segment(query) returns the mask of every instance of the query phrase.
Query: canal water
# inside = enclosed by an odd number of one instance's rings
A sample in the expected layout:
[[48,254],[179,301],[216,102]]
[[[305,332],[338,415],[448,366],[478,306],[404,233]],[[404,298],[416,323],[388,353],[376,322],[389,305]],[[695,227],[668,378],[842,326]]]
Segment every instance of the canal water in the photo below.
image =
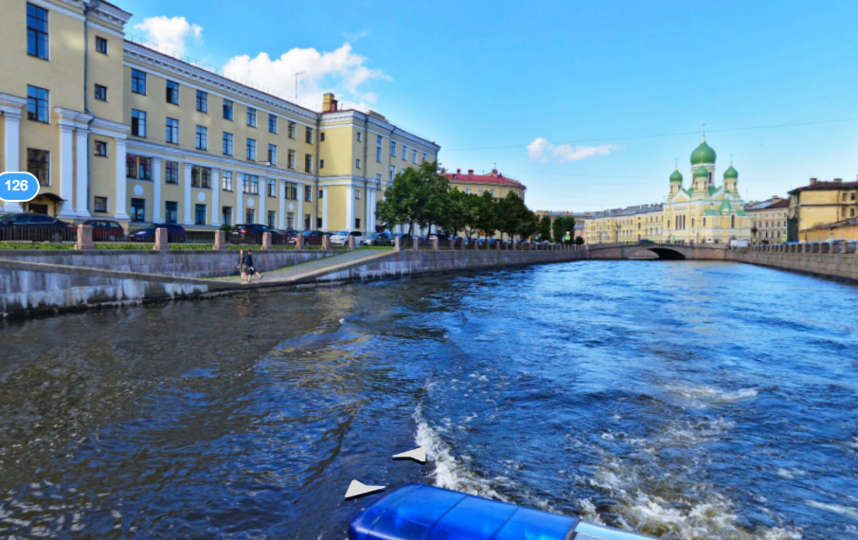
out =
[[[350,480],[395,487],[415,480],[675,539],[858,539],[858,287],[763,268],[729,263],[620,261],[559,264],[472,274],[359,284],[336,288],[102,311],[0,324],[0,536],[76,538],[272,538],[344,540],[350,518],[378,497],[343,501]],[[431,458],[426,465],[390,460],[391,455],[425,445]]]

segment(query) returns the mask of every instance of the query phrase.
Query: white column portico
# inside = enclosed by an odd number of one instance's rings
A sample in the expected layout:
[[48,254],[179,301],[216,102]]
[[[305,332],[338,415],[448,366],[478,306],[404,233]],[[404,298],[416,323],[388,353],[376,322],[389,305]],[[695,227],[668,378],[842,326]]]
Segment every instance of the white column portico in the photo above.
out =
[[244,207],[243,194],[244,190],[243,185],[243,181],[240,177],[240,173],[236,171],[234,174],[234,187],[236,195],[236,205],[235,214],[233,218],[233,225],[244,224]]
[[345,230],[352,230],[354,227],[354,213],[355,207],[354,188],[352,184],[349,184],[346,188],[346,223]]
[[73,139],[74,123],[64,120],[58,120],[59,138],[59,195],[63,200],[62,205],[58,213],[58,217],[65,218],[75,218],[76,215],[73,208],[74,188],[74,156],[73,151],[74,143]]
[[323,194],[322,217],[322,225],[321,230],[328,231],[329,224],[328,219],[328,202],[329,198],[328,193],[328,188],[324,187],[322,190]]
[[220,169],[212,169],[212,200],[211,221],[211,225],[220,227],[221,223],[220,192],[221,190],[221,173]]
[[163,221],[161,211],[162,213],[161,182],[162,176],[161,172],[163,159],[158,157],[153,157],[152,162],[153,202],[152,223],[162,223]]
[[[3,153],[4,159],[0,164],[0,172],[18,172],[22,170],[20,164],[20,130],[23,108],[27,103],[26,99],[0,93],[0,115],[2,115],[5,126],[4,127]],[[4,212],[22,212],[22,205],[16,202],[0,202],[0,209]]]
[[114,217],[119,220],[129,220],[129,216],[127,212],[127,186],[126,167],[127,145],[127,139],[123,136],[116,137],[116,196]]
[[193,225],[192,208],[192,165],[189,163],[184,163],[184,206],[183,219],[182,221],[184,225]]
[[74,212],[79,217],[90,217],[91,215],[88,209],[89,167],[89,131],[86,127],[78,126],[75,131],[76,139],[76,176]]

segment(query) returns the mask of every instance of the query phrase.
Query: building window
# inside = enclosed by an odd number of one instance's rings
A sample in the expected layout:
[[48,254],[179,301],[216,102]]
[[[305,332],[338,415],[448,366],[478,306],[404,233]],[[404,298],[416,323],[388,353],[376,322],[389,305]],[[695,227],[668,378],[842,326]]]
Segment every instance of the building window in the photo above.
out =
[[412,150],[412,160],[414,164],[417,164],[417,150]]
[[361,142],[362,140],[362,132],[358,131],[356,134],[356,138],[357,142]]
[[407,160],[407,146],[403,145],[402,146],[402,160]]
[[27,85],[28,96],[27,111],[28,119],[45,123],[49,123],[49,91],[38,87]]
[[287,229],[293,229],[295,225],[294,226],[294,222],[295,218],[294,213],[290,212],[288,213],[287,214],[286,221],[286,225]]
[[358,159],[356,159],[356,167],[357,169],[361,169],[361,161],[358,157]]
[[256,141],[252,139],[247,139],[246,146],[246,160],[256,161]]
[[377,140],[376,159],[378,163],[382,163],[382,138],[381,136],[377,136]]
[[318,192],[318,199],[323,199],[324,197],[324,190],[320,189]]
[[312,144],[313,142],[313,129],[309,127],[306,127],[305,136],[305,140],[307,144]]
[[205,225],[206,221],[207,213],[205,204],[195,204],[195,225]]
[[269,114],[268,121],[268,126],[269,132],[277,134],[278,130],[278,121],[277,117],[273,114]]
[[390,178],[389,178],[391,182],[394,180],[396,174],[396,170],[395,166],[390,166]]
[[48,11],[40,7],[31,4],[27,4],[27,25],[28,47],[28,54],[43,59],[48,59]]
[[222,224],[230,226],[232,225],[232,207],[224,206],[222,209]]
[[253,224],[255,221],[255,210],[253,209],[246,209],[246,219],[245,223],[249,224]]
[[257,125],[257,113],[256,109],[248,107],[247,112],[247,125],[255,128]]
[[324,168],[324,160],[322,159],[320,159],[319,164],[319,168],[322,169]]
[[104,213],[108,212],[108,197],[94,197],[94,212]]
[[108,40],[102,37],[96,36],[95,41],[96,48],[96,52],[103,54],[108,54]]
[[396,155],[396,142],[391,140],[390,146],[391,150],[390,155],[393,157],[397,156]]
[[166,102],[172,104],[179,105],[179,83],[172,81],[167,80],[166,85]]
[[304,219],[304,230],[310,230],[312,223],[312,215],[310,214],[305,214]]
[[490,193],[493,198],[495,195],[495,189],[490,189]]
[[203,126],[196,126],[196,149],[201,150],[207,150],[207,128]]
[[171,118],[166,118],[166,142],[179,145],[179,120]]
[[226,171],[222,171],[222,190],[232,192],[234,188],[233,187],[233,177],[232,172]]
[[292,121],[291,120],[288,124],[288,134],[289,138],[294,139],[296,139],[296,122]]
[[276,227],[276,212],[274,211],[268,211],[267,220],[267,226],[272,229]]
[[50,186],[50,152],[45,150],[33,149],[28,148],[27,155],[27,171],[37,178],[41,186]]
[[136,69],[132,69],[132,92],[143,95],[147,95],[147,87],[146,89],[147,82],[146,77],[146,73]]
[[323,218],[319,217],[317,217],[317,229],[322,229],[323,227]]
[[285,192],[284,197],[288,200],[297,200],[297,184],[293,183],[288,183],[288,181],[285,185]]
[[254,175],[249,175],[245,174],[243,178],[243,192],[245,193],[259,195],[259,177]]
[[355,218],[355,229],[360,230],[361,228],[361,219],[359,218]]
[[106,86],[95,84],[95,88],[94,99],[102,101],[108,101],[108,90]]
[[131,200],[131,220],[137,222],[142,222],[146,221],[145,210],[145,199],[133,198]]
[[277,161],[277,149],[276,145],[270,144],[268,146],[268,163],[272,166],[276,165]]
[[312,187],[310,186],[304,186],[304,201],[307,202],[312,202]]
[[322,132],[320,134],[320,142],[324,142],[325,140],[325,134],[326,133]]
[[288,150],[287,161],[287,167],[294,170],[296,167],[296,152],[293,150]]
[[310,173],[312,173],[313,155],[311,154],[306,154],[305,157],[305,172]]
[[212,172],[211,168],[205,167],[201,167],[194,165],[192,168],[191,183],[192,187],[211,188],[211,176]]
[[354,196],[356,200],[360,200],[361,198],[361,190],[359,189],[355,189],[354,192]]
[[272,197],[276,197],[276,190],[277,192],[276,185],[276,180],[274,179],[269,178],[267,181],[267,196]]
[[178,203],[174,201],[165,201],[165,223],[178,223]]
[[426,153],[422,153],[422,158],[421,163],[426,161],[427,157],[427,155]]
[[107,142],[101,141],[95,141],[95,156],[102,157],[107,157]]
[[222,152],[224,155],[233,156],[233,135],[224,131],[223,136]]
[[206,113],[208,112],[208,93],[197,89],[196,94],[196,111]]
[[465,188],[465,194],[471,194],[471,189],[469,188]]
[[165,182],[169,184],[179,184],[179,163],[172,161],[167,161],[166,163]]
[[140,111],[132,108],[131,131],[133,136],[144,138],[146,137],[146,112]]
[[151,180],[151,158],[129,154],[126,157],[126,174],[127,178],[132,178],[142,180]]
[[233,101],[224,98],[223,103],[223,118],[232,121],[234,117],[234,106]]

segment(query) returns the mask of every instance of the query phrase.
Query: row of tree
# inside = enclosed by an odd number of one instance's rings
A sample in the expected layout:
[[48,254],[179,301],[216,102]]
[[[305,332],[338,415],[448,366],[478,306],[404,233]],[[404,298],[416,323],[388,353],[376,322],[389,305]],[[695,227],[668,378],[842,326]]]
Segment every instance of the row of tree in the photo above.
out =
[[491,238],[498,232],[509,238],[551,240],[553,235],[555,242],[562,243],[567,232],[574,232],[574,218],[556,218],[554,228],[546,215],[541,221],[536,214],[527,208],[521,198],[511,191],[505,198],[496,199],[488,190],[478,195],[451,188],[448,178],[438,170],[436,163],[426,161],[418,168],[409,168],[398,173],[384,195],[385,199],[378,206],[377,217],[389,227],[396,225],[407,225],[409,234],[413,233],[414,227],[418,225],[428,230],[433,226],[453,235],[463,234],[470,238],[483,235]]
[[549,239],[556,243],[577,244],[583,244],[585,240],[581,237],[574,236],[575,222],[574,216],[557,216],[552,219],[550,216],[546,215],[541,218],[537,229],[537,233],[540,239]]

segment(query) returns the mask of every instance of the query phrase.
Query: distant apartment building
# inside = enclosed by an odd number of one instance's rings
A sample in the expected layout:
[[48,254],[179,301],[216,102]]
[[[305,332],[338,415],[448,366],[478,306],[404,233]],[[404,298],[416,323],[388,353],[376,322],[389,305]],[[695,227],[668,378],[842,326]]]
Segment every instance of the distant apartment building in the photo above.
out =
[[787,224],[789,200],[773,196],[770,200],[747,204],[744,209],[751,220],[751,239],[756,244],[766,244],[784,242],[787,238]]
[[788,224],[787,239],[791,241],[858,240],[858,177],[855,181],[845,182],[840,178],[836,178],[831,181],[821,181],[816,178],[811,178],[809,184],[795,189],[789,192]]
[[41,183],[40,195],[28,204],[5,203],[0,212],[42,212],[63,218],[108,217],[129,225],[174,222],[196,230],[243,223],[259,223],[282,229],[376,230],[375,210],[396,173],[427,160],[436,161],[440,146],[393,124],[377,113],[342,109],[333,95],[327,95],[321,111],[316,112],[124,38],[124,26],[132,15],[111,3],[75,0],[4,0],[0,29],[3,41],[0,55],[0,171],[30,171]]
[[469,170],[464,174],[460,168],[455,172],[451,172],[443,171],[450,183],[451,188],[480,196],[485,192],[489,192],[494,198],[504,198],[509,192],[513,192],[524,201],[526,189],[525,185],[511,178],[506,177],[496,169],[493,169],[490,174],[475,174],[475,170]]

